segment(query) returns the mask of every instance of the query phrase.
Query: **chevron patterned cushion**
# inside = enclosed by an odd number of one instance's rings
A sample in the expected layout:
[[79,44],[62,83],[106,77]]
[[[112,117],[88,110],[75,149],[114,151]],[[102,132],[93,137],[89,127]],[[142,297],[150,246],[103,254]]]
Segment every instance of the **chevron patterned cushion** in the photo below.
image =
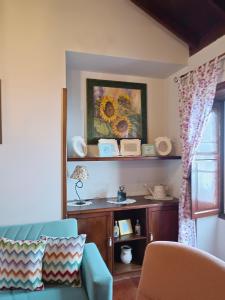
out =
[[81,264],[84,246],[86,238],[86,234],[82,234],[76,237],[63,238],[45,237],[42,236],[43,239],[47,239],[47,243],[43,260],[43,281],[51,283],[56,282],[61,284],[65,284],[76,287],[81,286],[81,280],[79,270]]
[[42,260],[44,253],[46,242],[42,240],[34,241],[30,241],[26,240],[22,241],[15,241],[5,238],[0,238],[0,289],[7,289],[20,288],[30,290],[39,290],[43,289],[42,274]]

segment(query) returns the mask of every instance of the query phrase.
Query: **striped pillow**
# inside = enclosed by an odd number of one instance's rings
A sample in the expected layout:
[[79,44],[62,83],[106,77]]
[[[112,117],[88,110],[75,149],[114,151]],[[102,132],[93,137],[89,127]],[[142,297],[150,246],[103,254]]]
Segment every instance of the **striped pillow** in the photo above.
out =
[[47,239],[47,243],[43,260],[43,281],[50,283],[55,283],[66,284],[72,286],[81,287],[81,280],[79,270],[81,264],[83,252],[86,236],[86,234],[82,234],[76,237],[62,238],[46,237],[42,236],[41,239]]
[[22,240],[15,241],[5,238],[0,238],[0,289],[7,289],[18,288],[30,290],[40,290],[44,288],[42,280],[42,260],[44,253],[46,241],[41,240],[35,241],[31,241],[27,240],[21,241]]

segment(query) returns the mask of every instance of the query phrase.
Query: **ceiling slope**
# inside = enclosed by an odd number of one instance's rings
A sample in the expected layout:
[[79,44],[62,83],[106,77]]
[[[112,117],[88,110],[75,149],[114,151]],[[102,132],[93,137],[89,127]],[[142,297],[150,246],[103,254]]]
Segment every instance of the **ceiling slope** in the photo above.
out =
[[190,55],[195,53],[225,34],[225,0],[130,0],[149,15],[174,34],[189,45],[189,51]]

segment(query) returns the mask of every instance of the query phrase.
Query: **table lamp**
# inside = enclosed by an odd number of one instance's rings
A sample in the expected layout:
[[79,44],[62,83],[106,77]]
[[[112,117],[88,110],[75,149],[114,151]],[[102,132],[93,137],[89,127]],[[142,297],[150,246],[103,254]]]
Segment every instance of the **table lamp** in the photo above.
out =
[[87,170],[86,167],[77,165],[79,166],[76,166],[73,172],[70,177],[71,179],[75,179],[76,180],[75,185],[75,191],[77,195],[78,199],[79,200],[75,200],[77,205],[83,205],[85,204],[85,200],[81,200],[81,199],[78,193],[78,188],[83,188],[83,181],[87,179],[89,175]]

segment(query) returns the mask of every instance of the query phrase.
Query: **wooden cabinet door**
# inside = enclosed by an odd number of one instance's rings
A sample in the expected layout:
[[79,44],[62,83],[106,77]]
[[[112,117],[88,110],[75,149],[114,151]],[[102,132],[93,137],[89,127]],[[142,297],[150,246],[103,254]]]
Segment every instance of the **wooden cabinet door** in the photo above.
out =
[[112,270],[112,217],[111,213],[94,213],[80,214],[73,216],[77,219],[78,225],[78,232],[79,234],[83,233],[87,234],[87,242],[94,242],[97,246],[103,258],[110,270]]
[[178,239],[178,207],[177,205],[175,206],[167,207],[163,207],[149,208],[148,214],[149,226],[149,241],[155,241],[159,240],[170,241],[177,241]]

